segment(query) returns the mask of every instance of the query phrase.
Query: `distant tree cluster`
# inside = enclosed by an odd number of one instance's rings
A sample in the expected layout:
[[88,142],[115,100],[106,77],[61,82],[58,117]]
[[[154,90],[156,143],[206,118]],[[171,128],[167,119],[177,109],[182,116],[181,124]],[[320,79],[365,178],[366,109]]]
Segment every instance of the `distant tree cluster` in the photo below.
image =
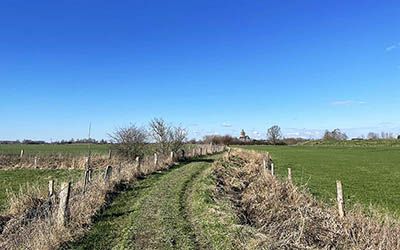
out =
[[[394,135],[393,133],[385,132],[381,132],[379,136],[379,133],[371,132],[370,131],[367,135],[367,139],[372,140],[391,140],[396,138]],[[397,138],[398,139],[400,139],[400,134]]]
[[238,145],[243,143],[242,141],[237,138],[230,135],[226,135],[222,136],[218,135],[208,135],[203,137],[203,143],[210,144],[210,143],[218,145]]
[[143,156],[146,150],[146,145],[151,143],[155,145],[155,151],[159,153],[166,154],[170,152],[176,152],[182,148],[187,139],[187,133],[185,129],[179,126],[172,126],[160,118],[155,118],[149,122],[148,128],[138,127],[134,125],[115,129],[109,136],[114,148],[119,155],[131,158],[138,156]]
[[348,136],[343,132],[339,129],[334,129],[334,130],[330,132],[329,130],[325,131],[325,133],[323,137],[323,140],[328,141],[340,141],[347,140],[348,138]]

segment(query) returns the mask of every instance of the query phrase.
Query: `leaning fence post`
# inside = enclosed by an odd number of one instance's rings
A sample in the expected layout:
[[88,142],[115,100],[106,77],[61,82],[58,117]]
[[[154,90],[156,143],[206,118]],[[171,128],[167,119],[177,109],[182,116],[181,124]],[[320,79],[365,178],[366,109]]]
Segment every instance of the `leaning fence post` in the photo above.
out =
[[60,226],[64,226],[68,223],[69,217],[69,200],[70,196],[71,182],[67,182],[62,184],[62,189],[60,192],[59,197],[60,195],[60,200],[57,217],[57,224]]
[[291,168],[288,168],[288,181],[291,182],[292,182],[292,173]]
[[341,181],[337,180],[336,182],[337,192],[337,200],[339,213],[339,217],[342,218],[345,216],[344,205],[343,190]]
[[22,149],[21,148],[20,154],[20,158],[22,158],[24,154],[24,150]]
[[263,168],[266,169],[267,169],[268,165],[267,167],[267,162],[265,158],[263,160]]
[[53,196],[54,192],[54,180],[50,180],[48,184],[48,195],[49,197]]
[[112,166],[107,166],[104,174],[104,180],[106,183],[111,179],[112,173]]

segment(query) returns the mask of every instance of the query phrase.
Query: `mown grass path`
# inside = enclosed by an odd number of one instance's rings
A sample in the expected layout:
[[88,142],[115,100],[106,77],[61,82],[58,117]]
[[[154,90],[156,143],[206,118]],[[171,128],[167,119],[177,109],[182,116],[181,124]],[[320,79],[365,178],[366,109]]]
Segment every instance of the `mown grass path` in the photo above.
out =
[[166,172],[153,174],[145,179],[138,182],[116,198],[107,210],[99,215],[93,227],[86,236],[79,242],[72,244],[71,249],[199,249],[198,244],[188,216],[186,207],[188,195],[188,191],[195,177],[199,175],[204,170],[211,166],[212,159],[201,159],[196,161],[173,168]]

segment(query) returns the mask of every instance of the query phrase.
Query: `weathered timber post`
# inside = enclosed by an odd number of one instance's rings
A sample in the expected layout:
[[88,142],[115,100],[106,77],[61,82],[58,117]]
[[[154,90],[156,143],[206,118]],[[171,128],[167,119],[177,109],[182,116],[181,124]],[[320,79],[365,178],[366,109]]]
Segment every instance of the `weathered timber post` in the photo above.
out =
[[50,197],[54,195],[54,180],[50,180],[48,184],[48,196]]
[[20,158],[22,158],[24,154],[24,150],[22,149],[21,148],[20,154]]
[[141,174],[141,165],[140,158],[138,155],[136,158],[136,162],[137,172],[140,176]]
[[337,199],[338,207],[339,217],[342,218],[345,216],[344,205],[343,190],[341,181],[337,180],[336,182],[337,192]]
[[271,169],[270,172],[271,170],[271,175],[274,176],[274,163],[271,163]]
[[107,166],[104,174],[104,180],[106,184],[111,178],[112,174],[112,166]]
[[62,184],[62,189],[59,194],[60,200],[57,217],[57,225],[60,226],[66,226],[69,220],[69,200],[70,196],[71,182],[67,182]]
[[172,163],[174,162],[175,158],[175,154],[172,150],[170,153],[170,159]]
[[292,173],[291,168],[288,168],[288,181],[291,182],[292,182]]
[[108,154],[108,159],[112,159],[112,151],[110,148]]
[[268,168],[267,164],[267,161],[264,157],[263,162],[263,168],[266,169]]
[[229,146],[228,148],[228,157],[230,157],[231,152],[231,148]]
[[154,164],[157,168],[158,162],[158,154],[156,153],[154,153]]
[[88,185],[90,183],[91,179],[91,171],[90,169],[86,169],[84,174],[84,178],[83,193],[85,193]]
[[36,169],[37,165],[37,156],[35,156],[34,159],[34,166]]
[[185,150],[183,149],[181,149],[182,159],[185,160]]

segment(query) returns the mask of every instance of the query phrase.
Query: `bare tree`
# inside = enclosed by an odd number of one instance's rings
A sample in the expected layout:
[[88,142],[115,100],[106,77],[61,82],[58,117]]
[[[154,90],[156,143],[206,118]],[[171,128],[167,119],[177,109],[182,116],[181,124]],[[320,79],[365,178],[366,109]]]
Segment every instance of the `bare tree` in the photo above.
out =
[[185,142],[187,134],[185,130],[181,127],[173,127],[165,122],[162,118],[155,118],[149,123],[150,134],[157,146],[157,151],[165,154],[171,151],[176,152],[181,149]]
[[143,156],[145,151],[147,136],[145,129],[136,127],[135,125],[130,125],[132,126],[115,129],[114,133],[108,134],[114,144],[113,146],[119,155],[132,159],[138,156]]
[[273,144],[277,144],[281,138],[282,136],[281,132],[281,128],[279,126],[275,125],[271,127],[270,127],[267,132],[267,137],[269,141]]
[[335,129],[331,132],[327,130],[326,129],[324,136],[323,135],[323,140],[327,140],[327,141],[331,140],[338,141],[347,140],[348,138],[348,136],[343,132],[339,129]]
[[380,137],[379,136],[378,134],[373,132],[369,132],[367,136],[367,138],[372,140],[376,140]]

